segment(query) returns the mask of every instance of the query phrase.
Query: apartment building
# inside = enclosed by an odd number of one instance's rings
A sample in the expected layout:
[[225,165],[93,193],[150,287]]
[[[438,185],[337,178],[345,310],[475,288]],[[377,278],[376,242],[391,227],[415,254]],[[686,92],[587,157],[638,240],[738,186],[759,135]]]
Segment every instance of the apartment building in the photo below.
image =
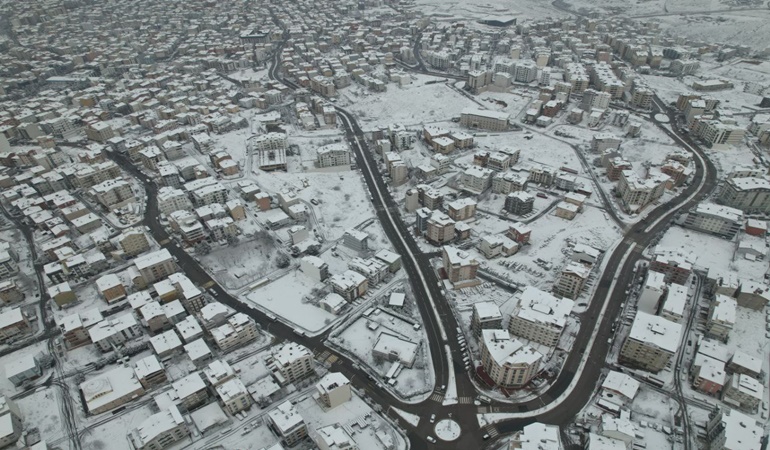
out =
[[291,447],[308,436],[307,427],[300,413],[290,401],[286,401],[275,408],[268,413],[269,425],[274,432],[278,435],[285,444]]
[[481,354],[482,364],[487,374],[497,386],[505,388],[519,388],[527,384],[538,373],[543,356],[539,352],[515,339],[511,338],[508,331],[497,329],[482,329]]
[[173,212],[181,210],[188,211],[193,209],[193,205],[188,196],[182,189],[165,186],[159,189],[157,195],[159,212],[167,216]]
[[477,193],[483,192],[491,186],[492,178],[495,173],[493,170],[476,166],[471,166],[464,171],[461,177],[461,182],[464,189]]
[[256,324],[250,317],[242,313],[237,313],[228,318],[226,323],[212,330],[211,335],[216,344],[222,352],[227,352],[234,348],[244,345],[249,342],[253,341],[258,335]]
[[530,240],[531,236],[531,229],[525,224],[521,222],[517,222],[511,225],[510,224],[507,234],[508,237],[514,241],[522,245],[528,244]]
[[137,361],[134,368],[136,377],[145,389],[149,389],[166,383],[168,379],[164,367],[155,355],[151,355]]
[[291,384],[315,374],[313,366],[313,354],[305,347],[296,343],[288,342],[273,348],[272,352],[273,363],[271,369],[279,384],[284,385]]
[[530,213],[533,211],[534,203],[534,196],[524,191],[511,192],[506,198],[504,208],[510,213],[516,215],[525,215]]
[[528,286],[516,296],[517,304],[511,315],[508,328],[510,333],[516,336],[552,347],[556,347],[566,324],[567,319],[574,305],[573,301],[565,299],[559,299],[550,294],[532,286]]
[[128,437],[136,450],[161,450],[171,445],[176,442],[186,438],[190,433],[189,429],[184,419],[175,405],[172,405],[167,409],[152,415],[147,418],[136,428],[130,431]]
[[765,178],[753,177],[733,177],[726,180],[719,193],[718,199],[718,203],[738,209],[748,214],[766,214],[770,213],[770,180]]
[[627,213],[637,213],[644,209],[647,205],[656,201],[662,196],[665,191],[666,182],[670,179],[667,175],[661,173],[653,174],[648,179],[642,179],[632,170],[622,170],[620,176],[616,189],[621,201],[621,205]]
[[323,168],[342,166],[349,167],[350,165],[350,152],[348,147],[344,144],[338,143],[330,144],[320,147],[317,151],[317,161],[318,167]]
[[102,374],[87,380],[79,385],[80,390],[87,409],[90,414],[94,415],[103,413],[119,407],[137,398],[145,393],[144,389],[137,379],[133,369],[125,367],[119,366]]
[[168,250],[164,248],[138,257],[134,260],[134,264],[141,276],[145,284],[150,284],[165,278],[177,271],[175,262]]
[[134,257],[150,249],[150,245],[146,235],[144,232],[138,229],[130,229],[124,231],[117,238],[117,242],[124,254],[128,257]]
[[480,337],[483,329],[502,329],[502,324],[503,318],[499,308],[494,302],[490,301],[478,302],[473,304],[471,322],[471,331],[475,336]]
[[333,291],[341,296],[349,302],[351,302],[365,294],[368,289],[368,279],[359,273],[352,270],[347,270],[340,274],[335,274],[329,278],[330,285],[332,286]]
[[701,203],[688,213],[683,226],[707,233],[723,237],[731,240],[743,225],[743,214],[741,210],[721,205]]
[[452,246],[447,245],[442,248],[443,256],[442,255],[443,266],[449,281],[453,283],[461,283],[476,280],[476,274],[479,265],[478,261],[469,254],[469,253]]
[[13,444],[17,443],[22,434],[23,429],[22,416],[19,408],[11,399],[4,396],[0,396],[0,425],[2,428],[2,433],[0,433],[0,448],[4,448],[9,447]]
[[637,314],[628,336],[624,342],[620,354],[620,362],[655,373],[665,368],[678,349],[682,329],[682,325],[667,320],[663,318],[640,311]]
[[316,391],[318,395],[319,402],[327,409],[332,409],[348,401],[352,398],[350,383],[348,379],[342,373],[336,372],[330,372],[322,378],[316,385]]
[[0,312],[0,342],[4,342],[9,339],[23,334],[27,334],[33,332],[29,321],[19,307],[16,307]]
[[441,245],[447,242],[452,242],[455,238],[455,222],[447,215],[436,210],[427,221],[426,238],[428,241],[436,245]]
[[737,301],[729,296],[721,294],[716,294],[713,299],[709,309],[706,327],[708,336],[725,342],[728,340],[729,334],[735,325],[737,310]]
[[505,113],[493,111],[476,109],[467,109],[461,112],[460,124],[465,127],[483,129],[494,131],[504,131],[508,129],[509,123],[509,115]]
[[468,198],[466,197],[447,203],[447,214],[452,220],[459,221],[469,219],[475,216],[477,203],[474,199]]
[[363,258],[355,257],[348,263],[348,268],[366,277],[368,282],[368,286],[374,286],[383,281],[390,272],[389,267],[386,263],[375,258],[361,259]]
[[518,252],[519,248],[519,244],[518,244],[504,235],[485,235],[480,239],[478,247],[480,252],[487,258],[490,259],[501,255],[508,256],[512,255]]
[[310,255],[303,257],[300,261],[300,270],[310,278],[316,281],[321,282],[329,277],[329,269],[328,264],[319,257]]
[[225,410],[232,415],[234,415],[242,411],[250,408],[252,402],[251,397],[246,387],[240,378],[234,377],[216,386],[215,390],[223,405]]
[[682,285],[686,284],[692,272],[694,259],[693,255],[689,255],[676,251],[656,248],[654,251],[655,255],[649,266],[650,270],[664,274],[664,281],[667,283],[674,283]]
[[117,209],[135,201],[133,192],[129,183],[122,179],[110,179],[93,186],[88,192],[104,207],[109,210]]
[[581,263],[571,262],[563,269],[558,280],[554,286],[553,290],[555,294],[574,300],[578,298],[583,287],[590,274],[590,266]]
[[764,430],[762,425],[752,418],[735,410],[725,409],[716,406],[709,414],[709,420],[706,426],[706,440],[709,450],[733,450],[756,449],[761,448],[764,435]]
[[528,181],[528,174],[509,172],[500,172],[495,174],[492,180],[492,190],[494,193],[509,194],[513,192],[526,190],[526,186]]
[[764,398],[764,387],[760,381],[746,374],[735,373],[731,375],[726,383],[722,392],[722,400],[726,403],[734,405],[748,412],[755,413],[759,407]]

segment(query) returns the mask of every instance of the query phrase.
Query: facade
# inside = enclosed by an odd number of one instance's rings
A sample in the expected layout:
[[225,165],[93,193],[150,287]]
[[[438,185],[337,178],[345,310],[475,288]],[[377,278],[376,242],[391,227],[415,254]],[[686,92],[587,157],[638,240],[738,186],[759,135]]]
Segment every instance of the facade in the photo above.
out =
[[448,279],[453,283],[458,283],[476,279],[476,273],[479,265],[478,261],[466,252],[451,246],[444,246],[442,250],[443,252],[443,265]]
[[770,180],[765,178],[747,177],[731,178],[727,179],[719,193],[718,199],[718,203],[738,209],[748,214],[761,213],[766,214],[770,213]]
[[483,129],[494,131],[503,131],[508,129],[509,121],[509,115],[504,113],[492,111],[475,109],[466,109],[461,114],[460,124],[465,127]]
[[573,301],[565,299],[559,299],[548,293],[534,287],[528,286],[518,294],[517,304],[511,315],[508,329],[511,334],[535,342],[555,348],[566,325],[567,319],[574,305]]
[[137,379],[133,369],[124,367],[117,367],[107,372],[90,379],[80,384],[80,390],[87,407],[89,414],[100,414],[119,407],[127,403],[144,394],[145,390]]
[[534,204],[534,197],[529,193],[522,191],[509,193],[505,201],[505,209],[510,213],[516,215],[525,215],[532,212]]
[[336,144],[331,144],[321,147],[317,150],[317,160],[319,168],[324,168],[342,166],[350,166],[350,152],[347,146],[343,144],[335,143]]
[[619,359],[623,363],[627,363],[645,370],[656,373],[665,368],[671,358],[677,351],[682,330],[682,325],[671,322],[663,318],[638,311],[630,332],[622,346]]
[[559,278],[553,289],[554,293],[561,296],[574,300],[578,298],[583,287],[590,273],[590,267],[580,263],[571,262],[563,269]]
[[353,301],[367,292],[368,288],[368,279],[364,276],[357,272],[352,270],[347,270],[340,274],[335,274],[329,278],[333,291],[341,296],[349,302]]
[[708,317],[706,327],[708,336],[725,342],[728,340],[729,334],[735,325],[737,309],[737,301],[729,296],[721,294],[716,294],[709,309]]
[[272,369],[274,374],[279,374],[278,379],[281,385],[290,384],[315,374],[312,354],[307,348],[299,344],[293,343],[285,343],[273,349],[272,353],[273,361]]
[[336,372],[330,372],[321,379],[316,385],[316,391],[318,395],[319,401],[325,408],[332,409],[348,401],[352,398],[351,390],[349,381],[342,373]]
[[455,238],[455,221],[445,214],[437,211],[435,211],[427,221],[426,239],[432,243],[438,245],[453,241]]
[[135,259],[135,266],[141,275],[145,283],[150,284],[167,277],[176,272],[176,265],[173,258],[167,249],[163,249],[143,255]]
[[475,336],[480,337],[483,329],[502,329],[502,324],[503,318],[498,306],[494,302],[488,301],[486,302],[478,302],[473,304],[471,323],[471,330]]
[[688,213],[683,225],[688,228],[730,239],[734,237],[741,228],[743,221],[743,214],[741,210],[721,205],[701,203]]
[[527,384],[539,372],[542,355],[530,347],[523,344],[519,341],[511,338],[507,330],[486,329],[482,331],[481,354],[482,364],[486,372],[496,385],[505,388],[518,388]]
[[136,450],[161,450],[180,440],[186,438],[190,432],[184,419],[176,406],[172,405],[167,409],[152,415],[146,419],[136,428],[129,433],[129,439]]
[[250,317],[242,313],[237,313],[226,320],[228,322],[212,330],[211,331],[211,336],[219,348],[224,352],[243,345],[254,340],[258,335],[256,324]]
[[763,427],[756,421],[750,417],[735,410],[723,409],[717,407],[709,413],[709,420],[706,426],[706,439],[709,450],[733,450],[756,449],[761,448],[764,432]]
[[300,413],[290,401],[286,401],[275,408],[268,413],[269,425],[283,441],[287,446],[293,446],[308,436],[307,427]]

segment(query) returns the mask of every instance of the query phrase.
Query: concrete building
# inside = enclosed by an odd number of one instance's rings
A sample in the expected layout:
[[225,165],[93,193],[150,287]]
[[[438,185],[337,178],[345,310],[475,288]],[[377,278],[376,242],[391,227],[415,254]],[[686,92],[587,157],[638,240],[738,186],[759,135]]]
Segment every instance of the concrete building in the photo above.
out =
[[766,214],[770,213],[770,180],[765,178],[749,177],[734,177],[726,180],[719,193],[718,199],[718,203],[738,209],[748,214]]
[[504,208],[510,213],[516,215],[525,215],[532,212],[534,205],[534,196],[524,191],[511,192],[506,198]]
[[481,352],[482,364],[486,372],[495,384],[504,388],[518,388],[527,384],[539,372],[542,355],[530,347],[523,344],[519,341],[511,338],[507,330],[486,329],[482,331]]
[[320,147],[317,151],[317,159],[318,167],[323,168],[343,166],[350,167],[350,152],[348,147],[345,144],[335,143]]
[[745,374],[736,373],[730,376],[724,387],[722,394],[722,400],[726,403],[733,405],[751,413],[758,411],[759,406],[764,398],[764,388],[761,382],[754,378]]
[[100,414],[119,407],[137,398],[145,393],[145,390],[137,379],[133,369],[125,367],[118,367],[90,379],[80,384],[79,388],[86,404],[87,409],[90,414]]
[[329,268],[327,263],[318,257],[310,255],[303,257],[300,261],[300,269],[310,278],[316,281],[321,282],[329,277]]
[[307,427],[300,413],[290,401],[286,401],[275,408],[268,413],[269,425],[287,446],[293,446],[308,436]]
[[624,342],[620,354],[620,361],[651,372],[656,373],[665,368],[671,358],[678,349],[683,325],[671,322],[663,318],[639,311],[637,314],[628,336]]
[[455,238],[455,222],[447,215],[436,210],[427,221],[426,238],[427,240],[435,245],[441,245],[454,240]]
[[[0,396],[0,431],[0,448],[5,448],[17,443],[22,434],[23,429],[22,416],[19,408],[11,399],[4,396]],[[1,132],[0,136],[4,137]]]
[[250,394],[239,377],[234,377],[216,386],[215,390],[225,410],[233,415],[250,408],[252,402]]
[[221,351],[226,352],[232,349],[246,344],[257,338],[258,334],[256,323],[248,315],[241,313],[237,313],[228,318],[226,323],[212,330],[211,331],[211,336]]
[[728,239],[732,239],[742,227],[743,221],[743,214],[741,210],[725,206],[713,204],[700,203],[688,213],[684,221],[683,226],[703,232],[716,235]]
[[493,302],[487,301],[485,302],[477,302],[473,304],[471,323],[471,330],[475,336],[480,337],[483,329],[502,329],[502,324],[503,318],[498,306]]
[[567,319],[574,305],[573,301],[565,299],[559,299],[548,293],[534,287],[529,286],[517,294],[517,304],[511,314],[508,328],[510,333],[521,338],[537,342],[555,348],[566,325]]
[[708,336],[725,342],[728,340],[729,334],[735,324],[737,312],[737,301],[731,297],[721,294],[716,294],[709,309],[706,327]]
[[493,111],[476,109],[467,109],[461,112],[460,124],[465,127],[483,129],[494,131],[504,131],[508,129],[509,121],[509,115],[505,113]]
[[316,393],[318,397],[318,401],[327,409],[332,409],[348,401],[352,398],[350,383],[348,379],[342,373],[336,372],[330,372],[321,379],[316,385]]
[[341,296],[349,302],[353,301],[366,293],[368,289],[368,279],[359,273],[352,270],[346,270],[344,273],[332,275],[329,279],[330,284],[332,287],[334,292]]
[[468,282],[476,281],[476,274],[479,264],[477,260],[468,253],[455,247],[446,245],[442,248],[443,258],[442,256],[444,271],[446,272],[447,278],[452,283],[464,285]]
[[159,280],[167,277],[177,271],[176,265],[173,258],[167,249],[162,249],[157,251],[143,255],[135,259],[134,262],[136,268],[142,277],[144,282],[147,284],[153,283]]
[[554,286],[553,291],[556,294],[574,300],[578,298],[583,287],[590,273],[590,267],[580,263],[571,262],[563,269],[558,280]]
[[756,449],[761,448],[764,434],[763,427],[756,421],[750,417],[735,410],[723,409],[717,407],[709,413],[709,420],[706,426],[706,439],[709,450],[733,450]]
[[315,374],[313,366],[313,357],[311,352],[305,347],[299,344],[288,342],[272,349],[273,364],[271,368],[274,375],[281,385],[291,384]]
[[134,448],[138,450],[161,450],[187,437],[190,432],[184,419],[176,406],[172,405],[168,409],[152,415],[147,418],[136,428],[131,431],[128,436]]

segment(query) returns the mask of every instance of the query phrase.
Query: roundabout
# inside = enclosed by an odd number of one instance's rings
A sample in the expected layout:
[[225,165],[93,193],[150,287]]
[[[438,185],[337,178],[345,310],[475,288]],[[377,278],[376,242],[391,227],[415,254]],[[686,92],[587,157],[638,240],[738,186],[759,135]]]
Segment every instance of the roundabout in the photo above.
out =
[[461,433],[461,429],[458,423],[451,419],[444,419],[435,424],[434,428],[436,436],[440,439],[444,441],[453,441],[460,437]]

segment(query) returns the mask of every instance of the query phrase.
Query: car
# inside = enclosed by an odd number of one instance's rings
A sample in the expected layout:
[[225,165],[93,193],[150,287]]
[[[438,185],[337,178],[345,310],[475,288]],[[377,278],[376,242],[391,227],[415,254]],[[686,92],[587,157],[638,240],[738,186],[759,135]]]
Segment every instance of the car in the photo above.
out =
[[427,438],[426,438],[428,442],[435,444],[436,443],[436,439],[431,436],[427,436]]
[[488,440],[490,437],[491,436],[487,433],[485,433],[482,437],[483,440]]
[[430,423],[435,423],[436,417],[435,413],[434,415],[433,413],[430,417]]
[[440,389],[443,393],[446,389],[446,385],[442,385]]
[[320,202],[316,199],[312,199],[310,200],[311,204],[316,205],[320,204],[318,203]]

